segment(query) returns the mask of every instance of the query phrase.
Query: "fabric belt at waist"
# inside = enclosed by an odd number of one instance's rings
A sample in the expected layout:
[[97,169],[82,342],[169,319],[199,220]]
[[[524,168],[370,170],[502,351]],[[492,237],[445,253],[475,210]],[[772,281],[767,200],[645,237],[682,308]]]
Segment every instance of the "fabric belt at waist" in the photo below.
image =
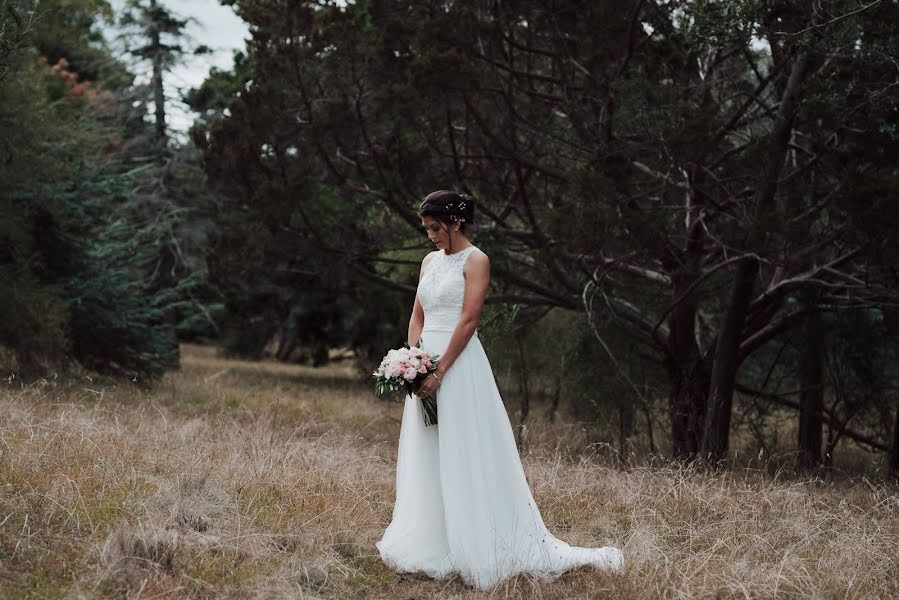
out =
[[[455,327],[448,326],[434,325],[425,325],[422,330],[422,332],[429,331],[435,331],[448,332],[452,333],[455,329]],[[479,334],[476,328],[472,336],[476,336]]]

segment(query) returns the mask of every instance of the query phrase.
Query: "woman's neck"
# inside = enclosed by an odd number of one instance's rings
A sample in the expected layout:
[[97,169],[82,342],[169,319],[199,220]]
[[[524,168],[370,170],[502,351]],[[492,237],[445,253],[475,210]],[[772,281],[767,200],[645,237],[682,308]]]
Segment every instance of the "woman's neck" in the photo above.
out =
[[471,242],[466,239],[464,239],[465,244],[458,248],[458,243],[453,245],[456,246],[453,252],[448,252],[447,249],[444,249],[444,254],[448,255],[452,255],[462,251],[469,247],[473,245]]

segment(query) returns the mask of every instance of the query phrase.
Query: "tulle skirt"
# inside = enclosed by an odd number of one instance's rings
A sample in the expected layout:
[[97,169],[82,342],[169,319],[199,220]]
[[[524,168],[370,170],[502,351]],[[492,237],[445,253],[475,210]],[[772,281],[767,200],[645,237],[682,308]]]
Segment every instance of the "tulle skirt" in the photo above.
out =
[[[437,393],[438,425],[425,427],[419,399],[413,395],[406,396],[397,457],[396,496],[392,520],[376,546],[384,562],[399,572],[423,572],[436,579],[458,572],[467,583],[486,591],[516,573],[527,572],[547,581],[574,567],[587,565],[616,570],[623,568],[623,554],[615,547],[589,548],[574,547],[553,536],[546,528],[526,480],[513,432],[487,357],[476,334],[447,372]],[[453,332],[426,329],[422,334],[422,347],[429,352],[443,354]]]

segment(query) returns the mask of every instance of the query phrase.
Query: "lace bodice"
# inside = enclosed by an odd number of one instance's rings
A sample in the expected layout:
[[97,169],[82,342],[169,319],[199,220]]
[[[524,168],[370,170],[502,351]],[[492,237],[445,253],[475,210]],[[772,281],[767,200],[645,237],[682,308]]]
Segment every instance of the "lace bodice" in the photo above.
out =
[[465,283],[463,269],[467,258],[476,248],[472,245],[460,251],[448,255],[442,250],[436,252],[431,258],[419,283],[418,290],[419,300],[424,310],[424,329],[453,331],[462,313]]

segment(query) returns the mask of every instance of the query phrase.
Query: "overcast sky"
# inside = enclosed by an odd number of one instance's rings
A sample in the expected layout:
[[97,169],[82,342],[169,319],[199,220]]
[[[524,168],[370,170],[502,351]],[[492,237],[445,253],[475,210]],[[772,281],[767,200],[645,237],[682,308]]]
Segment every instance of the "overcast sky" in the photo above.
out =
[[[159,4],[164,5],[180,17],[192,17],[198,22],[187,25],[187,32],[196,44],[205,44],[213,49],[213,54],[196,57],[189,57],[188,63],[178,67],[170,74],[165,82],[169,99],[180,97],[181,92],[200,85],[204,80],[210,68],[214,66],[229,70],[233,65],[233,51],[245,48],[245,41],[250,37],[246,23],[236,16],[232,8],[221,5],[217,0],[158,0]],[[168,122],[173,132],[185,132],[193,121],[192,115],[180,103],[170,102],[168,108]],[[125,0],[109,0],[117,11],[124,5]],[[139,70],[136,66],[134,70],[140,74],[149,69],[149,64],[143,64]],[[110,28],[108,32],[110,39],[116,34],[114,28]],[[137,81],[146,81],[146,74],[142,78]]]

